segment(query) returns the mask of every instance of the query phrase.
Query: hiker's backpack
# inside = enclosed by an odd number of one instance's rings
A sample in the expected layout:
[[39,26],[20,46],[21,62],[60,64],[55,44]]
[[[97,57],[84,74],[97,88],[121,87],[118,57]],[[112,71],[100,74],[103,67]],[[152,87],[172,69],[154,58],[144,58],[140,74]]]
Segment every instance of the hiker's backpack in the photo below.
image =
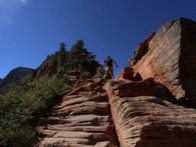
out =
[[109,66],[113,66],[112,61],[113,63],[113,59],[106,59],[105,62],[106,65]]

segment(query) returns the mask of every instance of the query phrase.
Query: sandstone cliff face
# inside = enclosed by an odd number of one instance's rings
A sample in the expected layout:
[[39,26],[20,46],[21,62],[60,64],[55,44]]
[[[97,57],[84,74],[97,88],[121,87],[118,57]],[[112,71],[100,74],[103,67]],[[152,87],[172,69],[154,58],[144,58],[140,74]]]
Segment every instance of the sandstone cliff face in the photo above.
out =
[[195,107],[195,70],[195,36],[195,22],[185,19],[180,19],[162,25],[158,31],[152,34],[141,44],[138,47],[134,57],[130,61],[128,66],[124,68],[117,78],[106,81],[98,78],[93,78],[78,84],[70,91],[64,95],[61,103],[53,108],[49,117],[42,120],[37,128],[40,135],[40,142],[35,146],[45,147],[49,146],[66,147],[157,147],[194,147],[196,143],[196,109],[192,108],[188,108],[175,103],[176,99],[180,99],[184,97],[189,98],[187,101],[182,101],[181,105],[185,102],[187,106]]
[[150,35],[138,48],[136,52],[134,57],[129,61],[129,66],[132,66],[135,75],[140,75],[141,79],[145,79],[149,77],[153,77],[157,81],[158,81],[166,86],[172,94],[173,94],[177,100],[184,98],[188,106],[195,107],[196,105],[196,45],[196,22],[184,18],[180,18],[180,19],[172,21],[162,25],[155,34]]
[[41,77],[46,75],[50,76],[56,74],[58,69],[57,70],[58,64],[57,60],[52,58],[53,59],[48,59],[44,61],[42,65],[41,64],[39,68],[38,68],[36,73],[35,74],[35,79],[41,78]]

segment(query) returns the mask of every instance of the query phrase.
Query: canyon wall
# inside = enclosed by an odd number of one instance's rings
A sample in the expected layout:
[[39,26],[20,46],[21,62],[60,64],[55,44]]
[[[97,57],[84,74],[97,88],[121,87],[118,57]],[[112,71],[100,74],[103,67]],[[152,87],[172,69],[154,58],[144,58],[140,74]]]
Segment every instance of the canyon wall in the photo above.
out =
[[135,77],[138,76],[142,79],[145,79],[149,77],[153,77],[157,81],[161,83],[171,92],[174,97],[178,100],[182,99],[187,106],[194,107],[196,106],[196,22],[185,18],[181,18],[164,24],[157,30],[157,32],[152,34],[143,42],[137,47],[134,57],[130,59],[129,63],[129,67],[132,67],[134,71]]

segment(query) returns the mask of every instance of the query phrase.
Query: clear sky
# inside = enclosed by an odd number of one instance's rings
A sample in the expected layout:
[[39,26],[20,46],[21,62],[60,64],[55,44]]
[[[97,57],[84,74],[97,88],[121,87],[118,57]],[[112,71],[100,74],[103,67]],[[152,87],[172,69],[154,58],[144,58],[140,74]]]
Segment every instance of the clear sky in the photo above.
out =
[[0,73],[0,78],[4,78],[12,69],[19,67],[37,68],[47,56],[58,50],[61,42],[65,42],[67,46],[67,50],[70,50],[71,46],[79,39],[83,39],[86,48],[91,52],[96,55],[96,59],[101,63],[103,63],[104,58],[109,55],[119,63],[119,68],[115,69],[115,76],[127,65],[128,58],[129,60],[132,56],[134,51],[139,43],[143,41],[146,37],[159,28],[162,24],[181,17],[185,17],[196,21],[196,0],[0,0]]

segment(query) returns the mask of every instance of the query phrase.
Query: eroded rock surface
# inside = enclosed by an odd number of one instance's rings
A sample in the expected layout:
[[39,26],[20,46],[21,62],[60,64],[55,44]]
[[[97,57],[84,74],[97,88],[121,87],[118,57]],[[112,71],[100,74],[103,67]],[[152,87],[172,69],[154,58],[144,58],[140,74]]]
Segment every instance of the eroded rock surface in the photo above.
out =
[[108,98],[106,92],[102,89],[103,81],[98,78],[93,78],[95,79],[88,80],[84,82],[79,84],[63,98],[63,102],[57,106],[54,107],[51,116],[41,122],[41,124],[38,128],[39,134],[40,132],[41,142],[36,146],[43,146],[47,147],[51,146],[68,147],[68,146],[73,147],[118,147],[118,140],[116,137],[115,129],[113,123],[110,113],[110,107],[108,103]]
[[195,138],[196,136],[196,109],[187,108],[174,104],[168,101],[170,97],[165,89],[160,85],[153,81],[154,80],[150,78],[142,81],[119,81],[115,80],[107,82],[105,86],[104,86],[109,96],[109,101],[111,108],[112,115],[121,147],[136,147],[134,146],[143,147],[172,147],[176,146],[181,147],[191,147],[195,146],[196,142]]
[[174,95],[177,100],[181,99],[185,99],[184,103],[187,103],[187,106],[196,107],[196,22],[185,18],[181,18],[164,24],[158,29],[156,33],[151,35],[142,43],[138,47],[133,58],[129,60],[129,65],[133,68],[135,76],[140,76],[142,80],[149,77],[153,77],[157,81],[158,81],[168,88],[173,95]]

